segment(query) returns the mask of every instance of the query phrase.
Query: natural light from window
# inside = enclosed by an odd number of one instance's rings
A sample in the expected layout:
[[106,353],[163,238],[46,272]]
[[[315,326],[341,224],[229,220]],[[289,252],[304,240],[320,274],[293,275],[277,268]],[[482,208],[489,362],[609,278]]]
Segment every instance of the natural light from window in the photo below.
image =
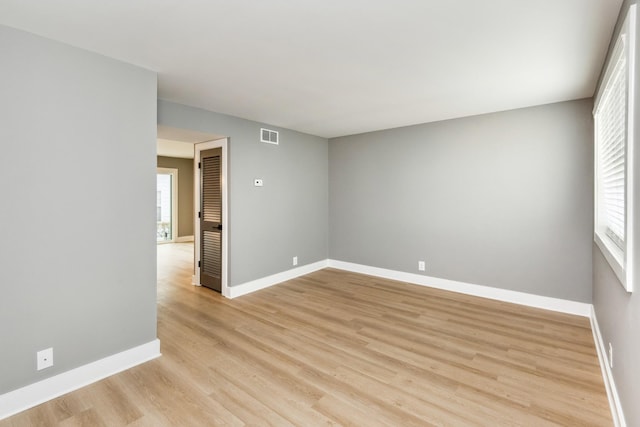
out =
[[629,10],[621,31],[606,65],[604,77],[596,98],[594,111],[595,133],[595,241],[626,290],[632,292],[632,263],[626,261],[631,259],[633,247],[631,236],[634,225],[632,212],[633,180],[633,158],[634,141],[633,122],[634,118],[635,54],[636,25],[634,4]]

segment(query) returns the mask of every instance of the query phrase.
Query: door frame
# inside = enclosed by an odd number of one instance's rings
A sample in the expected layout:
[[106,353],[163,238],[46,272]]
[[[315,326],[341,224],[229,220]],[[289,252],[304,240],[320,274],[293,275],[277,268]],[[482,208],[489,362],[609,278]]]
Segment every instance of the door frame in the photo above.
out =
[[178,225],[178,169],[176,168],[156,167],[156,174],[171,175],[171,230],[172,240],[157,241],[157,244],[174,243],[177,241]]
[[221,280],[221,294],[225,297],[229,298],[228,275],[228,238],[230,226],[228,211],[228,137],[216,140],[203,142],[194,144],[194,221],[195,225],[194,230],[194,274],[192,280],[193,285],[201,286],[200,279],[200,269],[197,264],[200,260],[201,247],[200,236],[200,221],[198,214],[201,208],[201,170],[198,166],[201,161],[201,152],[205,150],[216,148],[222,148],[222,221],[223,225],[222,234]]

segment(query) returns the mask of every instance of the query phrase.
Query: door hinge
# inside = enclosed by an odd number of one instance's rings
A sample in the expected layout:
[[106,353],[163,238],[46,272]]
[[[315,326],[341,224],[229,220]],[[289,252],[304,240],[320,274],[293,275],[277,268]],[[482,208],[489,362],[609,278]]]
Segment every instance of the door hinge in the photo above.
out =
[[201,218],[201,212],[198,212],[198,218]]
[[201,266],[201,261],[198,261],[198,268],[202,267]]
[[198,163],[198,168],[201,169],[201,162]]

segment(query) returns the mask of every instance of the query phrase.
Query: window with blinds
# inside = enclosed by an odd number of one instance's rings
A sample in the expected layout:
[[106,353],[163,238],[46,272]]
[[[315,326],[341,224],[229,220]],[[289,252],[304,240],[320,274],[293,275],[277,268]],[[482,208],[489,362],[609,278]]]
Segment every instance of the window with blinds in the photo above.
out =
[[619,41],[610,62],[613,66],[610,70],[603,92],[594,116],[596,129],[599,197],[598,196],[599,210],[598,215],[599,227],[620,249],[624,251],[625,229],[625,181],[627,121],[627,59],[625,53],[625,40],[623,35]]
[[633,164],[631,155],[633,142],[633,90],[634,80],[635,4],[630,9],[606,66],[604,76],[596,100],[594,112],[595,142],[596,201],[595,206],[595,240],[607,260],[626,289],[631,291],[630,270],[626,263],[630,246],[628,240],[633,219],[630,200]]

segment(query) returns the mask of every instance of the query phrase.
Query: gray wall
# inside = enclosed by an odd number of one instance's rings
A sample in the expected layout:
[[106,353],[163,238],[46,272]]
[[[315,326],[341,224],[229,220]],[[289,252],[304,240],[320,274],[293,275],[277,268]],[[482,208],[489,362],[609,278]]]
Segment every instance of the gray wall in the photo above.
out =
[[172,157],[157,156],[157,166],[160,167],[178,169],[178,228],[177,237],[189,236],[193,236],[194,232],[194,187],[193,189],[194,178],[193,159],[176,158]]
[[[597,246],[593,245],[593,302],[605,346],[612,342],[614,365],[612,371],[626,417],[627,426],[640,426],[640,283],[640,250],[636,249],[635,258],[629,261],[637,275],[634,284],[635,291],[631,295],[625,291]],[[636,133],[635,146],[639,147],[640,111],[640,85],[636,84],[635,102],[636,108],[635,125]],[[618,28],[627,12],[630,2],[624,1],[621,16],[618,22]],[[640,218],[640,200],[636,195],[634,210],[636,218]],[[636,226],[634,238],[637,249],[640,242],[640,227]],[[635,167],[637,172],[640,167],[640,150],[636,149]],[[635,187],[637,196],[640,187],[640,174],[636,173]],[[640,40],[636,40],[636,62],[640,57]],[[620,33],[617,27],[614,39]],[[639,15],[636,22],[640,22]]]
[[[155,226],[156,74],[142,69],[6,27],[0,26],[0,140],[3,146],[0,161],[0,192],[2,196],[0,254],[0,394],[156,339]],[[54,349],[54,367],[36,372],[36,351],[50,347]]]
[[[263,124],[160,100],[158,104],[158,124],[173,127],[229,136],[229,218],[227,222],[229,233],[229,285],[233,286],[291,269],[293,256],[298,256],[299,266],[327,259],[328,250],[328,144],[326,139],[271,126],[266,127],[280,131],[280,145],[260,143],[259,136]],[[263,178],[264,187],[253,187],[253,178]]]
[[330,259],[416,273],[418,260],[426,260],[426,275],[453,280],[584,302],[591,302],[592,182],[592,104],[589,99],[331,139],[329,143],[330,187]]

